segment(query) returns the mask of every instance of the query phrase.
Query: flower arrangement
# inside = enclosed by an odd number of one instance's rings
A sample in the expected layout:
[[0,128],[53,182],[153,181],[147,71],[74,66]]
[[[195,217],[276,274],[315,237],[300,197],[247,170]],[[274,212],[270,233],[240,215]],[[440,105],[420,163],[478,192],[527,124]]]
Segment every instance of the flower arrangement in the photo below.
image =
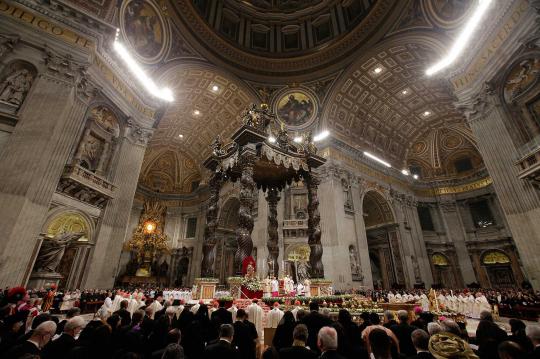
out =
[[226,300],[229,298],[233,299],[232,298],[231,293],[230,291],[216,291],[214,295],[214,298],[217,299]]
[[262,286],[258,279],[255,277],[245,276],[242,281],[242,286],[253,292],[262,290]]

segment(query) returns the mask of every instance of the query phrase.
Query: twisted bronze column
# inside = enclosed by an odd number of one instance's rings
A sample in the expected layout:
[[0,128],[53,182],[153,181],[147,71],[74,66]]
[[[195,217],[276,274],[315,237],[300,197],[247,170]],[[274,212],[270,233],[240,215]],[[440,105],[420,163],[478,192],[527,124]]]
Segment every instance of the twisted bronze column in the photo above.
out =
[[209,181],[210,196],[209,201],[209,205],[206,214],[206,223],[204,232],[203,253],[201,268],[201,277],[214,277],[215,246],[216,242],[215,232],[218,225],[218,219],[219,205],[218,205],[220,189],[222,184],[222,172],[215,172],[211,177]]
[[254,221],[252,213],[254,202],[254,197],[255,183],[253,178],[254,170],[254,155],[247,153],[240,157],[239,162],[241,170],[240,185],[240,205],[238,215],[239,219],[236,234],[238,244],[238,248],[235,255],[235,266],[239,272],[241,269],[243,260],[252,255],[253,244],[251,235],[254,225]]
[[320,217],[319,211],[318,209],[319,203],[317,191],[320,182],[312,172],[306,177],[305,181],[308,191],[308,243],[310,247],[310,268],[312,278],[324,278],[324,271],[322,261],[323,248],[321,242]]
[[269,188],[266,199],[268,203],[268,238],[267,245],[269,253],[268,258],[269,267],[268,268],[268,275],[277,277],[279,270],[278,258],[279,254],[278,237],[277,203],[278,203],[280,199],[279,190],[275,188]]

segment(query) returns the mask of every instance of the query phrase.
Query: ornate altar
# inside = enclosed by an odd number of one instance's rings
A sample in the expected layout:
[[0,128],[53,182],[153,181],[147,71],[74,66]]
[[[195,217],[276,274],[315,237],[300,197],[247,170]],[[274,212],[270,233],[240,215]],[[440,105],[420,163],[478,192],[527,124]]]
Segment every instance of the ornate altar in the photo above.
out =
[[332,282],[329,280],[322,280],[318,279],[320,280],[315,280],[311,281],[310,286],[310,293],[312,297],[321,296],[325,296],[332,295]]
[[196,278],[194,284],[192,292],[192,298],[195,299],[208,301],[214,299],[216,290],[216,286],[220,281],[214,278]]
[[[163,233],[166,208],[159,202],[148,201],[144,203],[144,208],[137,227],[135,229],[132,238],[124,244],[125,249],[131,251],[134,255],[132,264],[137,268],[135,273],[128,273],[127,279],[125,275],[122,281],[130,283],[132,277],[134,282],[157,283],[161,282],[162,274],[158,268],[156,258],[158,254],[169,252],[168,239],[167,235]],[[136,279],[134,278],[146,278],[145,280]],[[164,278],[166,280],[166,272]]]
[[203,164],[213,172],[209,180],[210,196],[206,219],[203,248],[202,277],[214,277],[214,267],[216,240],[216,232],[219,209],[218,205],[220,189],[225,181],[240,181],[240,196],[239,221],[236,235],[238,246],[235,256],[235,267],[238,274],[242,262],[252,254],[253,246],[251,235],[254,223],[252,211],[256,197],[255,188],[262,188],[266,193],[266,198],[269,206],[268,231],[268,272],[263,275],[278,277],[279,271],[278,257],[279,253],[278,238],[277,206],[280,190],[294,182],[303,181],[308,189],[308,243],[310,247],[310,273],[312,278],[322,278],[324,274],[321,258],[322,254],[321,236],[317,192],[319,182],[313,170],[324,164],[325,159],[316,154],[317,150],[310,133],[300,138],[291,138],[283,125],[264,105],[259,108],[253,105],[242,113],[243,126],[234,133],[231,142],[225,144],[218,135],[212,146],[212,154]]

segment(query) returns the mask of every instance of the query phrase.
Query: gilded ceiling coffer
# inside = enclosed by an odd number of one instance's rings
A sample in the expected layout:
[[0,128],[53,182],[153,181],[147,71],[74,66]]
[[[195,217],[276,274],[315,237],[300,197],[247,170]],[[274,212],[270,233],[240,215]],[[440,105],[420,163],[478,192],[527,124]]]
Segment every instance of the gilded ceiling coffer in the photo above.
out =
[[252,214],[253,207],[257,197],[256,188],[267,192],[267,201],[269,205],[268,250],[268,274],[277,276],[279,268],[277,259],[279,255],[276,206],[280,199],[279,192],[294,181],[303,181],[307,184],[309,192],[309,244],[311,248],[310,262],[312,278],[322,278],[324,274],[321,258],[322,250],[320,235],[317,191],[318,181],[315,174],[312,170],[319,167],[325,163],[325,159],[316,154],[317,150],[310,132],[304,135],[302,141],[295,141],[289,136],[285,127],[267,107],[252,105],[241,114],[243,125],[232,135],[232,141],[225,145],[218,135],[212,146],[212,154],[203,164],[213,172],[210,181],[211,196],[207,214],[207,220],[203,247],[202,276],[211,278],[214,274],[214,266],[216,241],[215,234],[217,223],[219,192],[224,180],[240,181],[240,196],[239,221],[236,235],[238,246],[235,256],[235,269],[240,272],[244,261],[251,256],[253,248],[252,233],[254,221]]

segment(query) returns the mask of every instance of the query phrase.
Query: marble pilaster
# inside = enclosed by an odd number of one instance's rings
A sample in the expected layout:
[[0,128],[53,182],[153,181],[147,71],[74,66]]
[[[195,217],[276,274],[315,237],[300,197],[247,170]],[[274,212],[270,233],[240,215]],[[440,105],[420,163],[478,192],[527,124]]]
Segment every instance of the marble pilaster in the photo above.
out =
[[363,196],[364,188],[361,188],[361,182],[353,182],[351,187],[354,211],[354,222],[356,238],[356,245],[363,276],[363,285],[369,288],[373,288],[372,272],[368,246],[367,235],[363,214],[363,208],[361,200]]
[[97,288],[108,288],[112,287],[119,270],[118,265],[123,243],[127,234],[127,227],[139,176],[146,147],[147,140],[151,134],[150,130],[142,129],[136,125],[132,124],[120,145],[115,171],[111,179],[116,184],[121,184],[118,188],[114,198],[106,205],[99,230],[96,236],[96,244],[90,264],[91,270],[86,279],[86,287]]
[[4,146],[0,160],[0,204],[0,224],[3,234],[0,240],[0,286],[24,285],[28,279],[38,250],[39,242],[38,237],[58,181],[69,158],[70,152],[77,140],[84,121],[84,114],[88,106],[88,98],[79,96],[77,89],[78,72],[72,70],[70,61],[66,61],[51,71],[48,65],[52,62],[47,63],[35,79],[24,103],[18,113],[19,120],[15,129]]

